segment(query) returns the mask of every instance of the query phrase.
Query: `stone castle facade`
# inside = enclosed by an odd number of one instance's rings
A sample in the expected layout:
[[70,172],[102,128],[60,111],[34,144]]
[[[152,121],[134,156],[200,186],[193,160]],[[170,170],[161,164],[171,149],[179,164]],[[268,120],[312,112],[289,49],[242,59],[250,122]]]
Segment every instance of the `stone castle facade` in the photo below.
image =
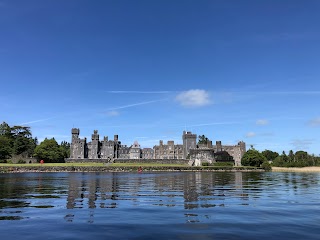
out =
[[[162,140],[159,141],[159,145],[156,145],[152,148],[141,148],[140,144],[136,141],[130,146],[122,145],[118,138],[118,135],[114,135],[113,141],[106,136],[100,142],[98,131],[94,130],[89,143],[86,138],[81,139],[79,136],[81,131],[77,128],[73,128],[71,131],[72,137],[70,152],[70,159],[81,161],[85,159],[90,160],[104,159],[110,161],[116,159],[189,159],[189,165],[200,165],[204,162],[208,162],[211,163],[219,161],[233,161],[236,166],[241,166],[241,158],[246,151],[246,147],[245,143],[241,141],[236,145],[222,145],[220,141],[216,141],[216,145],[212,145],[212,141],[208,140],[205,144],[197,144],[197,135],[184,131],[182,136],[183,144],[175,144],[174,141],[168,141],[165,145]],[[228,158],[223,157],[221,156],[228,156]]]

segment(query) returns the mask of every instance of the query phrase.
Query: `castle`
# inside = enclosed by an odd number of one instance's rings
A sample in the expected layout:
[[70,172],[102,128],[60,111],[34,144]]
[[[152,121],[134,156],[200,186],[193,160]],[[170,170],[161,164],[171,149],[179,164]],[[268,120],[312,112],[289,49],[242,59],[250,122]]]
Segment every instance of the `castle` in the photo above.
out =
[[222,145],[220,141],[216,141],[216,145],[212,145],[212,141],[208,140],[205,143],[197,144],[197,135],[184,131],[182,136],[183,144],[175,144],[174,141],[168,141],[165,145],[162,140],[159,141],[159,145],[156,145],[152,148],[142,148],[136,140],[130,147],[126,145],[122,145],[118,138],[118,135],[114,135],[113,140],[109,140],[106,135],[101,142],[99,138],[98,130],[94,130],[92,135],[91,142],[87,142],[86,138],[81,139],[79,136],[81,131],[77,128],[72,128],[72,138],[70,150],[70,156],[69,160],[79,161],[84,160],[100,160],[113,161],[117,159],[125,160],[126,159],[148,159],[179,160],[189,160],[189,165],[200,165],[204,162],[208,162],[210,163],[222,161],[233,161],[236,166],[241,166],[241,159],[246,150],[246,145],[242,140],[236,145]]

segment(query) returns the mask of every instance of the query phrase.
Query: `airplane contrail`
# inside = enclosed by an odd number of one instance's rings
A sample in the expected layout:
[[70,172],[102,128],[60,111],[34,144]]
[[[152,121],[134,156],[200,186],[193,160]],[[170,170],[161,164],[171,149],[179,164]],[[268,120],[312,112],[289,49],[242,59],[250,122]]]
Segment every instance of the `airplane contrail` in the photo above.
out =
[[170,93],[173,91],[105,91],[109,93],[120,94],[130,93],[137,94],[163,94]]
[[157,102],[159,102],[164,101],[169,99],[161,99],[159,100],[155,100],[143,102],[131,104],[117,107],[107,109],[108,111],[112,110],[116,110],[121,109],[128,108],[136,106],[149,104]]
[[36,120],[23,123],[19,124],[20,125],[25,125],[34,123],[46,121],[52,119],[56,118],[54,117],[50,117],[52,118],[48,118]]

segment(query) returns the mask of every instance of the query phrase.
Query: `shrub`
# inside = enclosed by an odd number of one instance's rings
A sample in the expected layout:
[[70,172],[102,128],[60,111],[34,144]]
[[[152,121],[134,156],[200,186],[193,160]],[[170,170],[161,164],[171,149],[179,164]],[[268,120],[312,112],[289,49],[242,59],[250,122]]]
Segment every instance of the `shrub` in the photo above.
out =
[[18,162],[18,164],[25,164],[26,163],[23,159],[19,159]]
[[244,166],[254,166],[258,167],[264,162],[268,160],[258,151],[254,149],[250,149],[244,154],[241,160],[241,164]]
[[270,171],[272,169],[271,166],[268,161],[264,161],[261,165],[262,168],[266,171]]
[[212,166],[234,166],[234,163],[232,162],[217,162],[212,164],[214,165]]

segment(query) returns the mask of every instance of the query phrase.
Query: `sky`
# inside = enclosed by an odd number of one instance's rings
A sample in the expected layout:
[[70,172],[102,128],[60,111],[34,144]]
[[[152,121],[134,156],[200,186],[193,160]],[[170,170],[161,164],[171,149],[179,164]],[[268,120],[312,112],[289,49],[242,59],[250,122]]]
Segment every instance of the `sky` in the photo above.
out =
[[224,144],[235,145],[241,140],[261,151],[267,149],[279,152],[304,150],[311,154],[320,155],[320,114],[319,110],[320,88],[320,1],[270,0],[266,1],[192,0],[116,0],[0,0],[0,120],[12,125],[22,125],[31,127],[32,135],[41,140],[54,137],[58,142],[71,140],[71,128],[80,128],[80,137],[90,139],[94,129],[98,130],[101,138],[118,134],[122,144],[130,145],[137,140],[142,147],[152,147],[162,141],[174,140],[178,144],[182,144],[182,131],[187,130],[199,135],[203,134],[214,142],[220,140]]

